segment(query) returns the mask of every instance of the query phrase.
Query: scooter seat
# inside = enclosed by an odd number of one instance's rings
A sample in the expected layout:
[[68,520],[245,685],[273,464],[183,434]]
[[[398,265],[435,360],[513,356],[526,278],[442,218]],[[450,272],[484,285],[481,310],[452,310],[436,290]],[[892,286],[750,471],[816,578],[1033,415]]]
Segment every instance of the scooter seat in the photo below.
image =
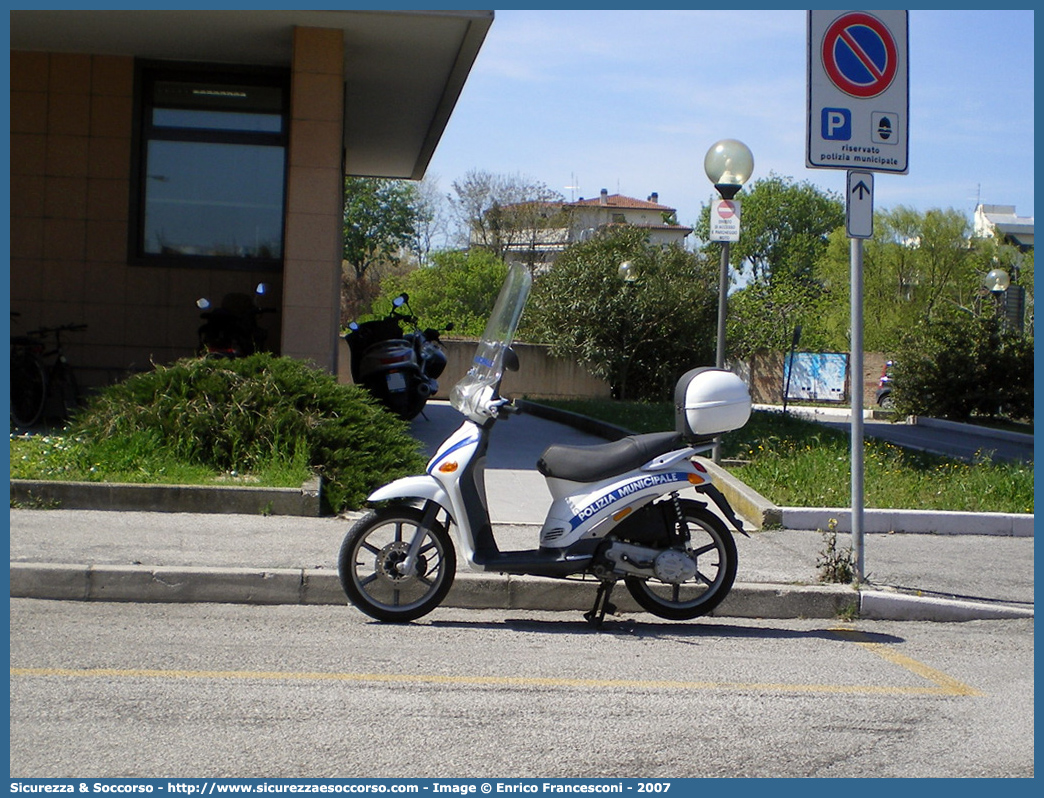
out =
[[546,449],[537,463],[538,471],[546,477],[582,482],[592,482],[608,478],[638,467],[661,454],[687,446],[677,432],[666,432],[629,436],[613,442],[588,446],[572,446],[553,444]]

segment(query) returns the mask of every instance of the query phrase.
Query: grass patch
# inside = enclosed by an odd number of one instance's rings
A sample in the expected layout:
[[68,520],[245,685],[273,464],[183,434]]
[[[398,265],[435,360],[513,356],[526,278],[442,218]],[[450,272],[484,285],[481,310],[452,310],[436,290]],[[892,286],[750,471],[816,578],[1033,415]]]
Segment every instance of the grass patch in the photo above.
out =
[[[788,414],[754,411],[747,426],[723,436],[722,458],[743,463],[728,467],[742,481],[779,506],[850,507],[850,443],[848,434]],[[970,463],[898,447],[887,442],[866,438],[864,444],[864,491],[867,508],[877,508],[1024,513],[1034,513],[1034,477],[1032,464],[993,462]],[[632,403],[607,400],[578,401],[546,402],[554,406],[593,417],[639,432],[663,431],[675,428],[672,403]]]
[[59,433],[12,435],[10,441],[10,478],[17,479],[128,483],[202,485],[232,485],[239,484],[263,487],[298,487],[314,475],[305,459],[290,462],[272,461],[258,464],[256,470],[242,474],[235,470],[222,471],[213,467],[179,460],[163,447],[154,434],[143,433],[93,442],[67,428]]

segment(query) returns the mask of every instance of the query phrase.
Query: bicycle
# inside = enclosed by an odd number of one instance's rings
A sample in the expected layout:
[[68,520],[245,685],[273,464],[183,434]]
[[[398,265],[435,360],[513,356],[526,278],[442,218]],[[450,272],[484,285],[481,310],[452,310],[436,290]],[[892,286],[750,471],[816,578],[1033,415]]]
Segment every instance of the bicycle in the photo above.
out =
[[[18,429],[29,429],[46,415],[66,420],[79,405],[79,390],[75,375],[65,356],[61,333],[85,331],[87,324],[67,324],[54,327],[42,327],[23,336],[13,336],[11,342],[11,424]],[[47,337],[54,335],[54,349],[47,350]],[[53,361],[48,365],[45,359],[52,357]]]

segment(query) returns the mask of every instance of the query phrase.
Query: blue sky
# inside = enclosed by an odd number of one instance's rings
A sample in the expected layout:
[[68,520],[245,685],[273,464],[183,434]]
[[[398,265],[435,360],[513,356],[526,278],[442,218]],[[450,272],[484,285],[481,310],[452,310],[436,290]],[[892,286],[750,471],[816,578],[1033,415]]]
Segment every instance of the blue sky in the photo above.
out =
[[[692,224],[714,192],[702,169],[705,151],[720,138],[740,138],[755,155],[754,181],[773,173],[842,193],[846,184],[844,169],[807,169],[805,163],[807,24],[805,11],[614,10],[499,10],[429,169],[445,194],[470,169],[525,176],[562,193],[566,198],[595,197],[602,188],[643,199],[658,191],[660,202],[677,208],[680,223]],[[905,205],[918,209],[955,208],[971,216],[976,203],[1015,205],[1018,215],[1034,214],[1034,16],[1032,11],[912,11],[909,16],[910,132],[909,174],[876,174],[875,210]]]

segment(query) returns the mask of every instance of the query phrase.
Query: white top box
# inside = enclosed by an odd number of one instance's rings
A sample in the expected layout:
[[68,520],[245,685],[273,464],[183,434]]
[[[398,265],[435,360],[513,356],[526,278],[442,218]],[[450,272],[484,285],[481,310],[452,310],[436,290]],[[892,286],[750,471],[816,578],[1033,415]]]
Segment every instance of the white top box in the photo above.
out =
[[751,398],[746,385],[738,375],[726,370],[709,367],[700,367],[689,371],[680,378],[675,391],[676,430],[688,440],[710,438],[726,432],[741,428],[749,418],[751,410]]

